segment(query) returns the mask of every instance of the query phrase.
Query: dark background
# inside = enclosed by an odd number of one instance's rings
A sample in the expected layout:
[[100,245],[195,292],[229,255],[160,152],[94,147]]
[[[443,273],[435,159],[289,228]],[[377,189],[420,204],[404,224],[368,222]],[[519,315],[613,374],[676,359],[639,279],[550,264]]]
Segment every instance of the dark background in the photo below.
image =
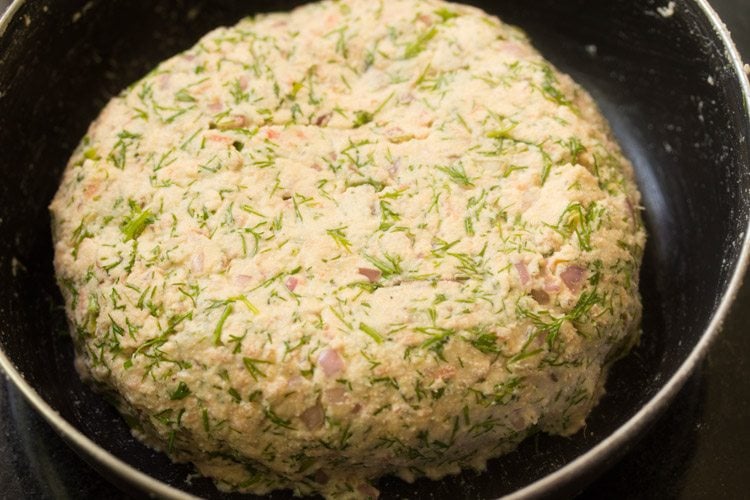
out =
[[[580,498],[750,498],[750,362],[746,358],[750,348],[750,286],[748,282],[738,297],[730,317],[700,370],[691,378],[670,409],[620,463],[583,491]],[[80,460],[34,411],[7,381],[0,379],[0,498],[125,498],[121,494]],[[750,0],[712,0],[712,4],[732,32],[735,41],[746,59],[750,61]],[[0,0],[0,11],[4,10],[9,1]]]

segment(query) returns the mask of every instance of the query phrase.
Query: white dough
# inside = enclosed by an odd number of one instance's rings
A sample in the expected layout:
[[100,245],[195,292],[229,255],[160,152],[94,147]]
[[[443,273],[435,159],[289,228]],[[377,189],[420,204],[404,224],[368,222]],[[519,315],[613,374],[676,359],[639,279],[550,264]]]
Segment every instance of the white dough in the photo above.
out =
[[262,494],[281,487],[333,497],[377,496],[371,482],[385,474],[439,478],[512,450],[526,436],[537,431],[566,435],[577,432],[601,396],[608,366],[639,339],[641,310],[637,279],[645,240],[633,172],[589,95],[533,50],[524,34],[475,8],[433,0],[348,0],[308,4],[289,13],[261,15],[210,33],[191,49],[166,61],[107,105],[71,159],[52,204],[56,272],[65,299],[81,375],[115,398],[138,437],[179,461],[191,461],[222,488]]

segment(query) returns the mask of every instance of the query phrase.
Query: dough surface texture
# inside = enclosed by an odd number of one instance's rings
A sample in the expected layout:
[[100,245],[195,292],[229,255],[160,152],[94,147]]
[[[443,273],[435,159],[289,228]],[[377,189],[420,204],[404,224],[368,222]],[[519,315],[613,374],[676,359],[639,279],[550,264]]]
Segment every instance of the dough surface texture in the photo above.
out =
[[372,482],[382,475],[441,478],[508,452],[532,432],[573,435],[602,395],[608,367],[639,340],[641,311],[638,280],[645,238],[633,172],[588,93],[540,57],[522,32],[475,8],[433,0],[348,1],[311,3],[288,13],[263,14],[211,32],[189,50],[166,61],[111,101],[100,114],[71,158],[51,207],[57,278],[63,294],[82,376],[114,399],[138,438],[180,461],[190,461],[221,488],[262,494],[281,488],[331,497],[376,497]]

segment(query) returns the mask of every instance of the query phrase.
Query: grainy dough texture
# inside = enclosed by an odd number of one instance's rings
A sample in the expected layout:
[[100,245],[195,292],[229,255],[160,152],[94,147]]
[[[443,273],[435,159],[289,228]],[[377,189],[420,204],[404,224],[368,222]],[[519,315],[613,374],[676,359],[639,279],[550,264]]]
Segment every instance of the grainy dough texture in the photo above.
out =
[[535,52],[522,32],[472,7],[431,0],[350,1],[313,3],[290,12],[258,16],[209,33],[196,46],[164,63],[108,103],[71,159],[52,204],[56,273],[64,296],[81,375],[115,400],[138,437],[180,461],[191,461],[222,488],[262,494],[280,488],[335,497],[377,497],[372,481],[383,475],[440,478],[512,450],[525,437],[537,431],[566,435],[577,432],[602,393],[608,367],[638,340],[641,309],[637,280],[645,239],[632,171],[589,95]]

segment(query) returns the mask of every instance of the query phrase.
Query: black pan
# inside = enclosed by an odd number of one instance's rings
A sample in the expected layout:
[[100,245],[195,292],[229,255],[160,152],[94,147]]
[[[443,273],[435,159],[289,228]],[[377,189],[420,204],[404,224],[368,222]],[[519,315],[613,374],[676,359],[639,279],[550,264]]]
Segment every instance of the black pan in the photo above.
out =
[[[722,24],[704,0],[665,1],[535,0],[472,2],[527,30],[542,53],[592,91],[636,168],[644,200],[649,237],[642,276],[644,307],[644,338],[633,354],[616,364],[608,384],[608,394],[589,417],[586,429],[569,439],[542,435],[524,442],[517,452],[491,462],[483,474],[469,472],[437,482],[423,480],[410,485],[389,477],[378,482],[384,497],[482,498],[573,494],[618,458],[667,406],[717,334],[747,264],[749,248],[747,235],[750,206],[750,91],[737,54]],[[0,24],[0,237],[0,365],[23,393],[65,439],[101,473],[130,492],[145,491],[162,496],[220,496],[209,480],[186,481],[192,467],[174,464],[135,441],[116,411],[79,381],[54,280],[47,206],[69,155],[100,108],[112,96],[163,59],[192,45],[207,30],[259,11],[287,9],[297,2],[233,0],[16,0]],[[273,498],[290,497],[282,491]]]

